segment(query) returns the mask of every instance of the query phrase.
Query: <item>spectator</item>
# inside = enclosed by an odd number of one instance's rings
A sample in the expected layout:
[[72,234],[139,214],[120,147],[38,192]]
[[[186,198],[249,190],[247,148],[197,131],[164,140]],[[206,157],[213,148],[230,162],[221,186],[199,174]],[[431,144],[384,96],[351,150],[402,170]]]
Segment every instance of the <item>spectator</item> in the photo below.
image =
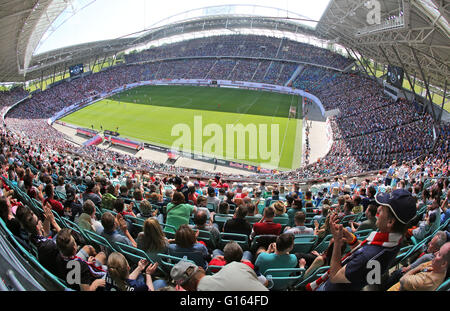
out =
[[134,240],[128,230],[127,223],[124,219],[122,215],[118,214],[114,217],[110,212],[106,212],[102,215],[101,222],[104,229],[101,235],[107,239],[110,243],[114,244],[115,242],[119,242],[125,244],[135,247],[137,246]]
[[288,217],[288,214],[286,214],[286,207],[282,201],[278,201],[271,205],[274,207],[275,211],[275,217]]
[[[209,263],[209,265],[218,266],[224,266],[229,263],[234,262],[241,262],[247,265],[252,269],[254,269],[254,265],[252,263],[252,254],[249,250],[244,252],[239,244],[234,241],[229,241],[224,247],[223,252],[219,249],[214,250],[213,255],[213,259]],[[217,270],[211,270],[216,274]]]
[[275,208],[271,206],[264,209],[264,213],[263,217],[259,222],[254,224],[253,227],[253,231],[252,235],[253,237],[259,235],[268,234],[279,235],[281,232],[282,228],[281,224],[277,223],[274,223],[273,220],[275,216]]
[[438,231],[428,244],[425,252],[420,255],[415,261],[408,266],[399,269],[394,271],[390,276],[388,280],[382,284],[384,289],[386,290],[390,288],[399,281],[402,276],[409,271],[416,268],[420,265],[424,263],[432,261],[434,259],[435,255],[439,250],[447,241],[447,234],[443,231]]
[[243,263],[237,262],[232,262],[226,265],[217,273],[211,276],[207,276],[203,268],[185,261],[181,261],[172,268],[170,275],[172,279],[186,291],[269,291],[258,279],[255,272],[250,267]]
[[300,211],[302,211],[305,213],[306,213],[306,209],[303,208],[302,204],[302,200],[298,199],[294,199],[296,200],[293,200],[292,207],[288,209],[287,213],[289,218],[288,226],[292,228],[295,224],[294,219],[296,213]]
[[89,230],[96,233],[100,233],[104,230],[102,224],[97,220],[96,219],[96,209],[95,204],[90,200],[88,200],[84,202],[83,207],[83,212],[80,216],[77,221],[77,225],[82,229],[85,230]]
[[220,233],[217,227],[213,225],[213,219],[209,219],[208,220],[206,211],[199,211],[195,214],[194,219],[194,226],[191,228],[194,230],[210,231],[212,238],[211,240],[212,246],[218,246],[218,245],[220,238]]
[[116,189],[111,183],[107,188],[107,192],[106,194],[102,196],[102,209],[113,210],[113,206],[114,202],[117,198],[116,193]]
[[87,200],[91,200],[96,206],[97,208],[101,208],[102,207],[101,205],[102,199],[99,194],[100,190],[93,181],[91,181],[87,183],[87,187],[85,192],[83,194],[82,199],[83,197],[83,202]]
[[213,187],[208,187],[208,194],[207,201],[207,205],[212,204],[214,207],[214,211],[218,211],[218,207],[220,203],[220,199],[216,197],[215,190]]
[[367,274],[370,270],[367,267],[367,261],[375,256],[380,264],[380,274],[386,273],[389,264],[399,251],[401,241],[406,231],[406,224],[415,216],[415,201],[409,192],[400,189],[394,191],[390,194],[385,194],[381,193],[376,196],[377,203],[380,204],[378,211],[377,226],[380,232],[374,232],[367,237],[367,243],[359,247],[360,251],[352,253],[341,261],[342,256],[341,251],[344,239],[355,249],[359,244],[357,239],[337,223],[338,218],[334,214],[331,219],[330,226],[333,235],[334,243],[333,254],[331,259],[330,270],[316,281],[308,284],[307,288],[311,290],[317,289],[329,291],[334,290],[361,290],[367,283]]
[[284,233],[290,233],[296,235],[313,235],[315,231],[311,228],[305,227],[305,222],[306,216],[304,212],[300,211],[295,214],[295,223],[296,227],[292,228],[288,227],[285,228]]
[[144,222],[143,231],[138,234],[137,239],[137,248],[138,248],[146,252],[150,259],[158,263],[159,259],[158,253],[168,254],[168,246],[170,241],[166,238],[164,233],[161,228],[160,224],[153,218],[149,218]]
[[426,262],[413,269],[410,270],[403,275],[398,283],[392,286],[389,291],[405,290],[408,291],[433,291],[437,289],[445,279],[448,269],[450,258],[450,242],[446,242],[436,254],[432,261]]
[[290,254],[294,246],[294,235],[289,233],[283,233],[277,237],[276,243],[271,243],[267,250],[258,249],[257,254],[257,258],[255,262],[255,266],[260,273],[264,274],[268,269],[287,268],[294,268],[298,266],[298,262],[297,258],[294,254]]
[[377,230],[376,221],[377,206],[374,204],[370,204],[366,210],[365,213],[367,219],[363,222],[359,223],[352,221],[349,222],[350,228],[351,228],[351,232],[354,233],[359,231],[371,229],[372,230]]
[[[198,209],[194,206],[189,204],[185,204],[185,196],[180,192],[175,192],[173,196],[172,202],[167,205],[166,211],[167,215],[166,224],[174,226],[176,231],[183,224],[189,224],[190,215]],[[171,232],[172,230],[170,227],[166,229]]]
[[61,216],[64,216],[64,208],[61,202],[58,201],[54,199],[54,188],[53,184],[46,184],[45,189],[46,199],[44,200],[43,205],[49,204],[53,210]]
[[226,221],[223,227],[223,232],[228,233],[244,234],[248,236],[250,236],[250,235],[252,231],[252,227],[245,217],[248,215],[248,208],[244,206],[240,206],[236,208],[233,218]]
[[95,291],[99,288],[105,286],[105,279],[104,281],[105,271],[106,255],[102,252],[97,254],[92,246],[85,246],[77,252],[78,246],[72,234],[70,229],[64,228],[58,234],[56,241],[56,245],[58,252],[55,258],[53,256],[54,266],[57,272],[56,275],[62,279],[67,280],[68,273],[71,271],[67,263],[72,260],[76,260],[80,266],[80,284],[74,284],[72,287],[77,290],[88,291]]
[[108,269],[105,279],[105,291],[153,291],[159,288],[167,285],[164,280],[160,280],[153,282],[151,276],[156,270],[158,266],[158,263],[150,264],[145,260],[140,260],[134,271],[130,274],[130,267],[125,257],[121,253],[115,252],[109,255],[107,263]]
[[175,244],[171,244],[168,246],[169,254],[180,258],[185,256],[189,259],[193,261],[198,265],[202,267],[206,270],[208,263],[210,259],[210,255],[207,248],[204,244],[197,242],[198,231],[194,231],[187,225],[183,223],[175,233]]

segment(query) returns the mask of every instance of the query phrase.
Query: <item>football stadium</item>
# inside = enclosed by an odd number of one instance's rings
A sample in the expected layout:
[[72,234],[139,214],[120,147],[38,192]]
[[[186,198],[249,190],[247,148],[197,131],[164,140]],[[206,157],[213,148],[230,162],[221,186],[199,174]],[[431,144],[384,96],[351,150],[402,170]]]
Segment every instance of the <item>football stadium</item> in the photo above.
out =
[[84,292],[89,291],[171,291],[175,294],[152,293],[172,310],[191,306],[198,309],[247,308],[273,309],[282,302],[302,297],[318,299],[312,292],[363,291],[390,297],[389,291],[450,291],[450,106],[448,84],[450,77],[450,2],[434,0],[288,0],[279,2],[250,0],[240,5],[228,0],[156,3],[148,0],[0,0],[0,107],[1,111],[0,246],[0,291]]

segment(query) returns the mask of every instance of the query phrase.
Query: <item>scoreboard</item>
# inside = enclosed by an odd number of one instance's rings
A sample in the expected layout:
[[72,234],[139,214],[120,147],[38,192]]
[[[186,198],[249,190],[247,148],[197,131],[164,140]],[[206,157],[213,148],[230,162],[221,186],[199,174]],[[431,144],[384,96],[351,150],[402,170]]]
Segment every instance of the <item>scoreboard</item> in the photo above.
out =
[[84,68],[83,64],[79,64],[69,67],[70,77],[74,77],[80,75],[84,72]]
[[388,65],[387,81],[392,85],[397,87],[398,88],[402,88],[403,84],[404,72],[402,68],[400,67]]

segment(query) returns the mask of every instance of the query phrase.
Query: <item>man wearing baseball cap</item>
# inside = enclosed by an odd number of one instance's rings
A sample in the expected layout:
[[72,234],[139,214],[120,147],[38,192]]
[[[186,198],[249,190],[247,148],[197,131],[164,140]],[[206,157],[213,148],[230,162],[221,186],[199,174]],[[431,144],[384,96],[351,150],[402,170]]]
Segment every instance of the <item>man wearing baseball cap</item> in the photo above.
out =
[[218,272],[211,276],[207,276],[203,268],[197,266],[193,263],[181,260],[173,267],[170,273],[171,278],[186,291],[268,291],[268,289],[261,283],[256,274],[249,266],[241,262],[232,262],[227,264]]
[[[408,222],[416,215],[416,203],[410,192],[403,189],[397,189],[390,193],[380,193],[376,195],[375,200],[378,205],[376,225],[379,230],[371,233],[366,240],[359,242],[354,235],[344,229],[337,216],[332,214],[330,221],[330,229],[333,235],[334,243],[332,256],[329,271],[315,281],[307,285],[307,290],[335,291],[352,290],[358,291],[368,284],[380,283],[381,277],[389,268],[390,264],[399,251],[401,242],[408,227]],[[352,249],[348,254],[342,256],[341,250],[345,243],[349,243]]]

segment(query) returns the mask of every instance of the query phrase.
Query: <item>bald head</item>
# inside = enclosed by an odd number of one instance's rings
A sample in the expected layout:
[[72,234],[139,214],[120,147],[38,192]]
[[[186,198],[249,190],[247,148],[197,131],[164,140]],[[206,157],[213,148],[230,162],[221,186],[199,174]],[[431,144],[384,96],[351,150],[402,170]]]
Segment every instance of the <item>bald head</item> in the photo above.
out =
[[449,269],[448,268],[450,260],[450,242],[446,242],[448,243],[445,243],[435,255],[435,256],[432,262],[433,270],[434,272],[441,273],[445,272]]

